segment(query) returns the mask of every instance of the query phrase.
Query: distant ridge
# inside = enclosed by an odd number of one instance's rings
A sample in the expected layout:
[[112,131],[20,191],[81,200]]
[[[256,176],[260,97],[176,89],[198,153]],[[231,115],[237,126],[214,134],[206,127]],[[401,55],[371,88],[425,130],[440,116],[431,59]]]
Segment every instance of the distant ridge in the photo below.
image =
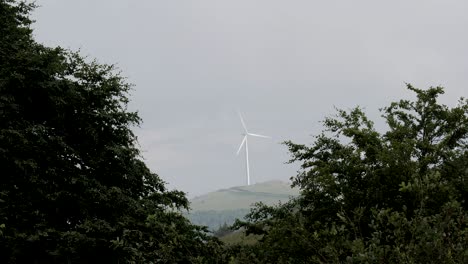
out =
[[195,224],[208,226],[211,230],[215,230],[220,226],[224,224],[232,224],[236,218],[242,218],[256,202],[262,202],[269,205],[287,202],[291,198],[299,195],[299,190],[296,188],[291,188],[290,184],[280,181],[266,181],[268,182],[259,183],[247,186],[239,186],[223,189],[193,198],[190,202],[190,206],[191,210],[188,216],[191,221]]
[[281,202],[287,202],[292,196],[296,196],[299,194],[299,190],[295,188],[291,188],[290,184],[280,181],[267,181],[269,182],[259,183],[247,186],[240,186],[223,189],[193,198],[190,202],[192,211],[209,210],[217,210],[248,209],[253,204],[260,201],[266,204],[271,205]]

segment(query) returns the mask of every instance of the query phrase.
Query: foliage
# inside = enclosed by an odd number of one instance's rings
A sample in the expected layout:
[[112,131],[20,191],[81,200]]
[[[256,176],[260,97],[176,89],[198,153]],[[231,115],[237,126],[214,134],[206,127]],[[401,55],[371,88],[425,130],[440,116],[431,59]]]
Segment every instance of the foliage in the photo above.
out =
[[113,66],[100,64],[95,61],[89,62],[78,54],[58,48],[49,48],[33,41],[28,15],[34,5],[8,0],[0,0],[0,120],[0,159],[2,170],[0,181],[0,263],[152,263],[207,262],[214,261],[219,249],[219,241],[206,235],[206,230],[193,225],[182,215],[180,210],[188,207],[188,202],[183,192],[166,190],[164,183],[157,175],[151,172],[141,160],[131,128],[141,121],[136,113],[127,111],[128,93],[131,87],[115,70]]
[[245,228],[248,233],[263,234],[263,239],[251,249],[251,261],[283,263],[402,263],[468,263],[468,218],[466,197],[468,197],[468,100],[461,98],[456,107],[450,108],[439,103],[437,99],[445,91],[440,87],[421,90],[408,85],[407,88],[416,94],[417,100],[399,100],[380,110],[389,130],[383,133],[378,132],[362,110],[358,107],[349,111],[339,110],[336,117],[326,118],[323,123],[325,128],[310,147],[286,141],[292,156],[291,162],[302,162],[301,171],[293,179],[293,185],[301,187],[301,195],[291,202],[275,207],[261,205],[250,212],[245,222],[238,221],[235,226]]
[[231,226],[226,223],[222,224],[224,225],[219,226],[219,228],[212,234],[217,237],[222,237],[232,233],[232,229],[229,227]]

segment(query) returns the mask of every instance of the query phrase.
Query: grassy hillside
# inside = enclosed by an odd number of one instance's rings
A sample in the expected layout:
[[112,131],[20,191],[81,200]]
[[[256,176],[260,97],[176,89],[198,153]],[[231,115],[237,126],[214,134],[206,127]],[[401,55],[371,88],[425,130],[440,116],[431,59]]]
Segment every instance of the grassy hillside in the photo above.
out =
[[232,224],[238,218],[242,218],[249,210],[254,203],[261,202],[270,205],[288,201],[290,198],[299,194],[298,189],[292,189],[288,183],[277,181],[268,181],[270,182],[260,183],[248,186],[233,187],[228,189],[224,189],[209,193],[195,198],[191,200],[191,211],[188,216],[191,221],[196,224],[208,226],[211,230],[215,230],[225,223]]
[[196,211],[215,210],[215,211],[226,210],[243,209],[250,208],[252,204],[260,201],[270,205],[278,203],[279,201],[284,202],[290,199],[291,196],[297,196],[299,192],[298,189],[292,189],[288,183],[277,181],[268,181],[270,182],[260,183],[248,186],[233,187],[228,189],[224,189],[209,193],[195,198],[191,200],[191,207],[192,211]]

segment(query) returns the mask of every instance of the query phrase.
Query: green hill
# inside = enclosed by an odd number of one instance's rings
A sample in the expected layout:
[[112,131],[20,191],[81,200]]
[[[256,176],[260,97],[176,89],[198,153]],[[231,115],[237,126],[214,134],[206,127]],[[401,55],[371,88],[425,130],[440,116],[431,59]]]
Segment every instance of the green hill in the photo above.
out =
[[238,218],[242,218],[247,213],[254,203],[262,202],[268,205],[278,204],[280,202],[286,202],[292,197],[299,195],[298,189],[292,189],[288,183],[277,181],[270,181],[247,186],[234,187],[227,189],[223,189],[200,196],[196,197],[191,200],[191,210],[187,217],[195,224],[208,226],[211,230],[215,230],[225,223],[229,225],[233,223]]

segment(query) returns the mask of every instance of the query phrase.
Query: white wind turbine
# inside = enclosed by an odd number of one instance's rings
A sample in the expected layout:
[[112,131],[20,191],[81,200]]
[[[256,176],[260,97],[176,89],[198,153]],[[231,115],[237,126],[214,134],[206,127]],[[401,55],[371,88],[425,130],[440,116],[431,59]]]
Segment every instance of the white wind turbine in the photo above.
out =
[[267,138],[271,139],[271,137],[258,134],[250,133],[248,131],[244,121],[240,112],[238,112],[242,125],[244,129],[245,133],[241,134],[244,136],[237,153],[238,156],[244,144],[245,144],[246,167],[247,179],[247,185],[250,185],[250,180],[249,161],[248,142],[248,136],[259,137],[263,138]]

